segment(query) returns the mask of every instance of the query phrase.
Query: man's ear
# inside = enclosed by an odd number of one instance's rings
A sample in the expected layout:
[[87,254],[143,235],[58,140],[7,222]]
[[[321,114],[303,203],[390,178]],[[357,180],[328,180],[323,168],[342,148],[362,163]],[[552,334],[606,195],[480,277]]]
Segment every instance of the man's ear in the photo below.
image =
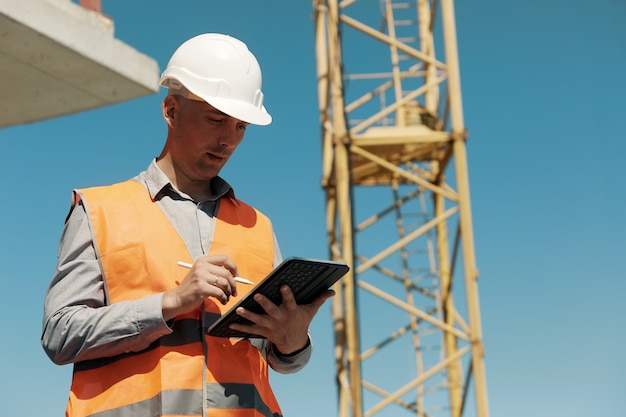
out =
[[162,113],[165,120],[170,127],[174,121],[177,111],[179,107],[179,103],[177,99],[173,95],[169,95],[164,98],[162,105]]

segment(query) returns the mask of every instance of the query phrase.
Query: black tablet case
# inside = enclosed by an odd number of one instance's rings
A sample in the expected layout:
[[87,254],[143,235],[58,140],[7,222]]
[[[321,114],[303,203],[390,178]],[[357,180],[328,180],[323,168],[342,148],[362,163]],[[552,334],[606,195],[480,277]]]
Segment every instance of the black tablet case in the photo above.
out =
[[278,266],[251,291],[234,306],[209,327],[208,332],[210,336],[227,337],[256,337],[254,335],[229,329],[229,325],[233,323],[251,324],[251,322],[235,313],[237,308],[241,307],[257,313],[264,314],[264,310],[252,297],[257,293],[261,293],[270,299],[274,304],[279,305],[282,299],[279,289],[282,284],[288,284],[294,294],[297,304],[308,304],[322,291],[329,288],[337,281],[348,272],[349,268],[345,263],[331,261],[292,257],[285,260]]

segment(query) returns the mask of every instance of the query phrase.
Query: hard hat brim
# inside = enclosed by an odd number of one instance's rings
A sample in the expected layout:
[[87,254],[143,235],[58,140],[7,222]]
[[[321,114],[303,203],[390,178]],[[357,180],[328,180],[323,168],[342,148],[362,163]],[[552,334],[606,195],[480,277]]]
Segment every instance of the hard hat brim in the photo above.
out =
[[259,108],[244,101],[230,98],[210,96],[202,94],[197,89],[187,87],[175,79],[165,76],[159,81],[159,85],[170,89],[176,91],[176,93],[195,100],[201,100],[230,116],[248,123],[258,125],[268,125],[272,122],[272,118],[263,105]]
[[230,116],[248,123],[263,126],[268,125],[272,122],[272,118],[263,105],[259,108],[239,100],[217,97],[204,97],[195,93],[197,95],[209,104],[222,112]]

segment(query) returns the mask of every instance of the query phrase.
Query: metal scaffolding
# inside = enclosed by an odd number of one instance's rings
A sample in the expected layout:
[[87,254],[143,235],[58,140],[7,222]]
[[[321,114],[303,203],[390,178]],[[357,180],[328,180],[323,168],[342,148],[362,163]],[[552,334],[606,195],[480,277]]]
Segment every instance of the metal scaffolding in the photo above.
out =
[[471,212],[464,125],[453,0],[343,0],[314,0],[319,106],[323,153],[322,185],[326,193],[327,234],[331,259],[343,260],[351,266],[351,272],[336,285],[332,311],[334,321],[336,372],[340,417],[417,415],[421,417],[449,416],[456,417],[469,414],[488,417],[487,396]]

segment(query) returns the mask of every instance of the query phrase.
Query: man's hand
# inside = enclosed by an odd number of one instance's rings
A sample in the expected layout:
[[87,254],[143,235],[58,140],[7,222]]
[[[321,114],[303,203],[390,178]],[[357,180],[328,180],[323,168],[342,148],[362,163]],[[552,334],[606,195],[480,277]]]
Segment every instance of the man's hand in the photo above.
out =
[[223,304],[227,303],[231,295],[236,296],[236,283],[234,278],[237,274],[237,268],[234,262],[226,255],[217,255],[198,258],[179,286],[164,293],[162,304],[163,317],[166,322],[175,316],[189,312],[196,308],[208,297],[214,297]]
[[308,329],[313,318],[323,303],[329,298],[335,295],[334,290],[325,290],[309,304],[303,305],[298,305],[291,290],[286,284],[280,287],[283,302],[277,306],[266,297],[260,294],[255,294],[254,299],[264,310],[267,314],[258,314],[247,310],[241,307],[236,310],[237,314],[251,321],[252,325],[238,324],[229,325],[234,330],[249,332],[267,338],[283,354],[289,354],[302,348],[308,343]]

